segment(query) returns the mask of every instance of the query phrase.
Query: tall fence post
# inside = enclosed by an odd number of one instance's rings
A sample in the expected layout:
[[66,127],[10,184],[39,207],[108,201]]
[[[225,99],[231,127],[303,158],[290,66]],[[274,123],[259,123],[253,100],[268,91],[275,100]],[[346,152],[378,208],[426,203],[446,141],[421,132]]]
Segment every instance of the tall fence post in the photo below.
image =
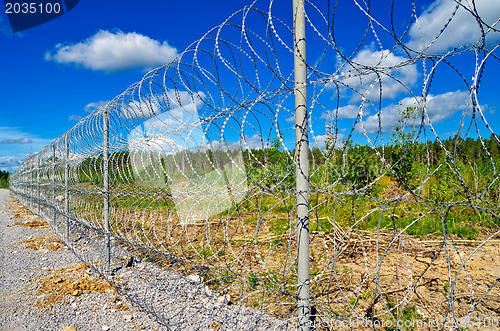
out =
[[309,179],[308,170],[309,166],[308,153],[308,118],[307,95],[307,78],[306,55],[304,0],[293,0],[294,38],[294,76],[295,118],[296,166],[297,240],[297,273],[298,295],[297,301],[298,317],[298,329],[303,331],[309,329],[311,321],[310,316],[311,312],[309,283],[310,279],[309,262]]
[[66,134],[65,139],[65,170],[64,174],[65,188],[64,206],[65,220],[65,238],[67,243],[69,243],[69,208],[69,160],[68,162],[69,156],[69,134]]
[[35,202],[34,194],[35,178],[35,165],[33,161],[34,159],[33,155],[31,155],[30,159],[31,171],[30,169],[31,174],[30,187],[30,201],[31,205],[30,208],[30,212],[34,210]]
[[56,220],[56,146],[57,145],[53,144],[53,153],[52,157],[53,161],[53,170],[52,168],[53,180],[52,196],[53,208],[53,227],[55,230]]
[[37,154],[37,213],[40,217],[41,213],[41,201],[40,182],[40,169],[41,165],[40,158],[40,154]]
[[106,109],[103,113],[103,201],[103,212],[105,232],[105,271],[106,275],[110,275],[110,256],[111,252],[110,241],[110,235],[109,212],[109,163],[109,125],[108,112]]

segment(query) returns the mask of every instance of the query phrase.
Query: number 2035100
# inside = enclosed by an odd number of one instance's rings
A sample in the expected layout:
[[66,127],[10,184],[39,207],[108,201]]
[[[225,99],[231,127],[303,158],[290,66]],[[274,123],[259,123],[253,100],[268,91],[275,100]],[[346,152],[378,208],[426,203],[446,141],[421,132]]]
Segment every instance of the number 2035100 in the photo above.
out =
[[57,14],[61,11],[61,7],[60,3],[39,3],[41,4],[33,3],[10,3],[6,2],[5,5],[6,9],[5,13],[10,14],[49,14],[53,13]]

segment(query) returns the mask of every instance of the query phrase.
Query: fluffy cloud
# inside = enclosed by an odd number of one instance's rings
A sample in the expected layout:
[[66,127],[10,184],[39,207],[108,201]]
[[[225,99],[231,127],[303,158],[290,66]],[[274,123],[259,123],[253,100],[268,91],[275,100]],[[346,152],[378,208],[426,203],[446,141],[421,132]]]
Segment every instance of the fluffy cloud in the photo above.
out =
[[96,101],[98,102],[93,102],[88,104],[84,107],[84,111],[87,113],[93,113],[93,112],[98,110],[107,105],[110,101]]
[[[337,118],[342,119],[353,119],[357,117],[360,110],[358,105],[347,105],[347,106],[339,107],[338,109],[330,111],[325,112],[321,114],[321,119]],[[369,115],[369,111],[365,108],[363,108],[363,116]]]
[[123,105],[120,110],[122,117],[129,119],[148,119],[161,114],[165,112],[167,115],[163,116],[162,125],[185,123],[186,119],[190,120],[193,116],[198,118],[198,110],[200,110],[203,105],[203,99],[207,96],[202,92],[195,94],[193,94],[187,91],[169,90],[160,97],[138,101],[133,101]]
[[22,163],[25,157],[23,156],[0,156],[0,170],[12,172],[16,171],[17,169]]
[[[469,105],[469,93],[464,91],[455,91],[437,95],[428,95],[426,99],[425,108],[427,113],[428,119],[432,124],[436,124],[450,118],[459,111],[465,111]],[[401,117],[400,110],[416,106],[421,110],[422,105],[421,100],[409,97],[400,101],[401,105],[391,105],[383,108],[380,113],[380,119],[382,131],[386,133],[393,131],[394,126],[398,125],[398,121]],[[364,129],[369,134],[377,133],[379,129],[379,115],[375,114],[370,116],[363,121]],[[418,125],[420,122],[420,113],[416,113],[414,122]],[[357,128],[359,132],[363,131],[362,126],[358,124]],[[410,126],[412,123],[408,123]]]
[[68,121],[79,121],[83,118],[79,115],[71,115],[68,117]]
[[343,146],[343,140],[345,136],[341,133],[337,133],[339,134],[333,134],[317,135],[313,137],[313,139],[310,144],[312,148],[316,147],[320,149],[326,149],[326,147],[327,141],[334,148],[339,148]]
[[33,142],[32,139],[25,137],[24,138],[14,139],[5,139],[1,141],[0,142],[2,144],[28,144]]
[[256,134],[250,136],[246,134],[245,134],[241,142],[242,147],[245,149],[259,149],[268,148],[269,146],[269,142],[268,142],[260,135],[256,133]]
[[50,139],[42,138],[27,132],[25,132],[15,127],[0,127],[0,169],[11,171],[15,171],[27,154],[33,153],[39,151],[51,141]]
[[206,96],[202,93],[196,94],[189,93],[189,91],[169,90],[159,97],[145,101],[132,101],[122,107],[120,115],[125,118],[130,119],[140,119],[145,120],[142,124],[134,128],[128,136],[128,143],[130,151],[153,151],[166,154],[172,154],[187,149],[191,149],[199,147],[205,142],[205,135],[198,115],[198,111],[203,105],[203,98]]
[[148,69],[168,63],[178,55],[177,50],[165,41],[161,43],[148,37],[135,32],[125,33],[121,31],[111,32],[102,30],[84,41],[74,44],[65,45],[61,44],[57,44],[52,52],[48,51],[45,55],[46,60],[64,64],[73,64],[97,71],[113,72],[131,69]]
[[379,100],[380,94],[380,81],[382,84],[382,99],[392,99],[400,94],[408,91],[407,87],[410,87],[416,83],[418,75],[417,67],[410,62],[408,58],[396,55],[389,50],[373,51],[369,48],[365,48],[357,53],[350,63],[345,65],[341,73],[342,83],[357,91],[352,93],[351,102],[358,101],[364,96],[373,101]]
[[[443,52],[466,45],[474,44],[480,41],[481,35],[481,27],[475,17],[467,10],[477,11],[482,21],[482,27],[486,33],[486,43],[497,42],[500,40],[500,34],[495,31],[489,31],[485,23],[490,26],[494,25],[498,32],[499,25],[498,22],[500,15],[500,8],[498,0],[475,0],[475,2],[465,1],[460,2],[461,6],[455,11],[458,2],[451,0],[436,0],[419,16],[417,21],[412,26],[409,33],[410,40],[407,46],[415,50],[420,51],[427,48],[426,52],[434,53],[437,52]],[[444,31],[440,34],[446,24],[450,18],[452,19]],[[471,8],[471,3],[475,3],[475,8]]]

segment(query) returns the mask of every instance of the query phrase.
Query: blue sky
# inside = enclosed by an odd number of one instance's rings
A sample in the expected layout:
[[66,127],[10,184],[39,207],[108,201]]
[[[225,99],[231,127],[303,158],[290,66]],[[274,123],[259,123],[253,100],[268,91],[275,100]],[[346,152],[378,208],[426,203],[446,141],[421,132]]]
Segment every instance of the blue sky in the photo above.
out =
[[[67,131],[81,119],[127,89],[132,84],[140,80],[146,70],[168,62],[192,43],[250,1],[165,1],[159,0],[137,1],[106,1],[80,0],[79,4],[68,13],[50,22],[16,34],[11,33],[6,14],[0,14],[0,42],[2,46],[0,74],[0,169],[14,171],[27,153],[39,151],[53,139]],[[354,1],[339,1],[333,32],[336,42],[343,54],[352,55],[350,59],[360,65],[348,64],[331,49],[322,56],[325,43],[318,33],[328,37],[327,25],[321,23],[321,17],[309,6],[308,13],[317,24],[317,33],[308,26],[308,59],[319,71],[333,75],[344,84],[337,90],[332,82],[316,84],[309,92],[322,106],[315,105],[311,118],[315,126],[312,135],[313,145],[324,146],[325,124],[333,113],[337,115],[336,127],[339,139],[346,138],[351,130],[358,141],[376,140],[380,117],[382,130],[388,134],[399,118],[398,102],[404,107],[413,105],[421,92],[433,61],[424,61],[395,69],[390,73],[397,81],[389,77],[383,78],[383,100],[378,100],[378,87],[367,88],[376,79],[371,75],[359,75],[363,65],[393,66],[405,62],[408,56],[383,27],[390,27],[390,1],[384,0],[373,6],[371,13],[377,20],[372,31],[365,38],[366,14]],[[471,111],[466,106],[468,95],[467,84],[471,84],[476,64],[485,54],[456,53],[437,65],[427,97],[429,118],[440,137],[455,135],[464,117],[466,123],[470,122]],[[453,0],[417,1],[418,26],[411,18],[411,1],[396,1],[394,27],[398,35],[408,28],[403,38],[404,44],[414,49],[421,49],[421,44],[434,38],[453,8]],[[425,51],[440,55],[478,40],[477,22],[461,8],[449,28]],[[497,98],[499,61],[490,57],[481,81],[479,103],[492,131],[499,132],[500,106]],[[500,16],[500,6],[496,0],[477,0],[477,9],[487,24],[495,24]],[[284,17],[291,13],[291,0],[275,2],[274,12]],[[500,32],[488,32],[486,40],[490,50],[500,41]],[[479,132],[489,138],[489,132],[483,120],[479,120]],[[363,127],[353,122],[361,107],[363,114]],[[288,53],[279,54],[279,60],[289,64]],[[290,113],[282,119],[292,128]],[[268,2],[260,1],[260,8],[267,10]],[[324,1],[317,5],[324,12],[327,8]],[[363,104],[362,96],[373,102]],[[360,95],[351,89],[364,90]],[[429,134],[427,138],[432,140],[435,135]],[[319,78],[313,74],[310,79]],[[457,68],[461,75],[452,69]]]
[[[76,124],[74,120],[87,115],[85,109],[91,109],[92,104],[112,99],[141,78],[145,74],[141,64],[148,63],[158,66],[172,58],[169,52],[180,52],[243,5],[246,1],[175,1],[149,0],[145,2],[132,0],[118,1],[81,0],[77,6],[66,14],[50,22],[16,34],[11,33],[6,14],[2,11],[0,18],[0,59],[3,64],[0,68],[0,93],[3,103],[0,107],[0,142],[0,169],[14,170],[16,162],[27,153],[39,151],[44,146]],[[123,58],[120,62],[121,67],[113,67],[110,63],[98,64],[100,59],[92,58],[88,64],[62,63],[45,58],[48,51],[54,53],[58,44],[76,44],[98,35],[101,31],[107,31],[111,35],[136,33],[140,42],[150,42],[154,49],[152,55],[143,54],[144,59]],[[166,57],[164,61],[158,60],[162,55]]]

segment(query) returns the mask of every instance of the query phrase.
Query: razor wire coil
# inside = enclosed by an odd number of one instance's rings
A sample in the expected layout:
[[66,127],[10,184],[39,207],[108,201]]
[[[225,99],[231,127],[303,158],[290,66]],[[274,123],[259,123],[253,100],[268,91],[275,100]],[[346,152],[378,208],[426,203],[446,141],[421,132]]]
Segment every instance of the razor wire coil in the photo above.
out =
[[[47,219],[59,237],[69,230],[66,242],[79,256],[127,293],[131,298],[172,329],[208,327],[214,321],[228,329],[296,328],[296,271],[297,251],[295,178],[297,163],[294,137],[293,22],[286,3],[256,1],[205,34],[170,63],[148,72],[140,81],[85,118],[38,153],[30,155],[11,178],[11,191],[20,201]],[[493,70],[498,68],[499,20],[477,10],[487,1],[438,1],[432,4],[449,10],[434,31],[428,27],[430,8],[419,13],[416,1],[390,2],[388,14],[380,4],[356,0],[344,1],[305,2],[308,48],[308,102],[310,214],[310,277],[313,326],[318,329],[339,324],[345,328],[357,328],[358,319],[363,321],[362,328],[375,329],[380,321],[439,319],[441,329],[449,319],[454,327],[485,314],[498,318],[498,311],[487,301],[498,296],[498,272],[481,273],[475,259],[497,261],[490,245],[498,235],[500,187],[498,170],[500,142],[495,131],[495,115],[481,99],[492,100]],[[113,243],[109,267],[119,273],[128,249],[139,259],[155,264],[125,285],[114,275],[107,274],[102,252],[106,235]],[[452,28],[475,21],[476,40],[445,47]],[[335,32],[351,12],[365,25],[352,24],[350,37]],[[195,290],[188,295],[177,288],[187,276],[196,280]],[[234,306],[216,304],[227,294]],[[109,211],[109,230],[104,222],[104,209]],[[162,284],[159,280],[177,279],[178,284]],[[454,90],[443,90],[445,79]],[[442,121],[448,121],[449,130],[444,132]],[[173,304],[180,295],[184,301]]]

